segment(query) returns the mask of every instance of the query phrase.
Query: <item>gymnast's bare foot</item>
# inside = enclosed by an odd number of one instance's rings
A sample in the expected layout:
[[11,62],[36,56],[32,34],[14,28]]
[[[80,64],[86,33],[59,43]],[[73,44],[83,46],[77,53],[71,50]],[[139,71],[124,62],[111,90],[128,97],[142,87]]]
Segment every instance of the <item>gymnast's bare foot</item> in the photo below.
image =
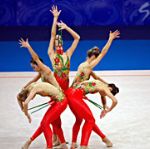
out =
[[53,147],[57,146],[61,144],[59,139],[57,135],[53,134]]
[[23,149],[29,149],[29,147],[32,141],[30,140],[32,139],[30,139],[26,141],[22,148]]
[[59,147],[61,149],[68,149],[68,147],[66,143],[62,143]]
[[103,139],[102,140],[106,145],[108,147],[112,147],[113,145],[111,141],[106,137]]
[[78,147],[77,143],[73,142],[72,141],[71,148],[69,149],[74,149]]

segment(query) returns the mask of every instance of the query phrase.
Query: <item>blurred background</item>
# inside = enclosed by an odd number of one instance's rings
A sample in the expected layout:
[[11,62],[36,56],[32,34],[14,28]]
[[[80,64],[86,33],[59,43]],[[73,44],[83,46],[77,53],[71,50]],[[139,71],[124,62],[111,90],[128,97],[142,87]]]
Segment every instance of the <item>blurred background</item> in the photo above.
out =
[[[78,66],[86,57],[86,51],[95,45],[102,49],[108,38],[110,29],[113,31],[117,29],[121,31],[121,36],[119,40],[115,40],[108,53],[101,62],[94,70],[150,70],[150,0],[79,0],[27,0],[0,0],[0,72],[27,71],[32,71],[29,64],[30,56],[27,49],[20,49],[18,42],[19,37],[28,38],[33,48],[44,61],[47,65],[51,66],[47,53],[53,17],[50,11],[52,5],[57,5],[62,11],[59,20],[63,20],[66,24],[72,28],[78,33],[80,34],[81,38],[80,42],[71,60],[71,70],[75,72]],[[73,41],[72,37],[65,31],[63,31],[64,49],[67,49]]]
[[[19,47],[18,41],[21,37],[25,39],[28,38],[30,43],[33,48],[46,64],[52,68],[47,53],[51,32],[53,16],[50,11],[52,5],[57,5],[62,11],[59,20],[63,21],[80,35],[81,39],[71,59],[71,69],[70,82],[71,84],[79,64],[86,59],[86,51],[96,45],[102,50],[108,38],[110,30],[115,31],[117,28],[121,33],[121,38],[114,41],[109,51],[100,63],[95,67],[96,73],[109,83],[114,82],[120,89],[120,93],[116,96],[118,100],[118,106],[105,118],[100,120],[99,116],[101,111],[97,109],[89,103],[87,103],[92,111],[98,125],[101,129],[110,139],[114,144],[114,149],[150,149],[150,129],[148,129],[150,124],[150,106],[149,102],[150,92],[150,0],[0,0],[0,99],[0,148],[5,149],[17,149],[21,147],[25,141],[34,131],[38,126],[44,114],[47,109],[42,110],[32,115],[33,121],[29,126],[27,119],[20,110],[16,100],[16,96],[23,86],[36,75],[30,66],[30,61],[31,57],[27,49]],[[67,141],[71,142],[71,137],[72,127],[75,119],[68,107],[62,115],[63,128]],[[105,148],[99,137],[92,132],[89,145],[90,149]],[[62,33],[64,44],[64,51],[71,45],[73,38],[64,29]],[[44,136],[42,134],[33,144],[30,148],[37,149],[44,148],[45,144]],[[91,99],[99,104],[99,95],[90,95]],[[44,102],[45,99],[41,100],[39,96],[30,106]],[[78,144],[81,142],[78,139]]]

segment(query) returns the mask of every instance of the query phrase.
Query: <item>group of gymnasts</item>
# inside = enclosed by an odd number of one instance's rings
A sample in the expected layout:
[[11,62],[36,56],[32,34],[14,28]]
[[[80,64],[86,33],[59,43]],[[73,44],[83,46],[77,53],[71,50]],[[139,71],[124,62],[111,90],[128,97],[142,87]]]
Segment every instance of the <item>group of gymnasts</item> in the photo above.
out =
[[[37,54],[32,48],[27,38],[25,41],[22,37],[19,41],[21,47],[27,48],[32,58],[30,62],[31,66],[38,74],[29,82],[24,86],[17,96],[17,100],[22,111],[27,117],[31,124],[31,117],[28,111],[28,105],[31,100],[33,100],[36,94],[44,96],[50,97],[49,103],[49,107],[44,116],[39,126],[32,136],[28,139],[22,147],[22,149],[28,149],[33,141],[43,132],[46,142],[46,149],[50,149],[59,144],[60,149],[68,149],[67,144],[63,132],[61,124],[61,119],[60,117],[67,107],[68,105],[76,119],[72,129],[72,138],[71,149],[74,149],[78,147],[77,142],[77,138],[80,127],[83,120],[84,122],[82,129],[80,147],[82,149],[88,149],[88,144],[92,131],[98,134],[107,147],[112,147],[112,142],[103,134],[99,128],[95,123],[94,117],[90,109],[84,100],[88,100],[85,94],[94,93],[99,93],[102,101],[103,109],[100,116],[102,118],[116,106],[117,102],[115,96],[120,90],[113,84],[109,84],[102,79],[93,72],[93,68],[99,63],[108,51],[114,39],[119,38],[120,32],[117,30],[109,33],[109,38],[106,44],[100,52],[99,47],[94,47],[87,51],[87,58],[84,62],[79,65],[78,69],[72,84],[69,87],[70,59],[80,40],[80,36],[68,26],[62,22],[58,22],[58,17],[60,16],[61,10],[58,10],[57,6],[52,6],[51,10],[50,10],[53,16],[53,22],[51,32],[51,36],[49,45],[48,50],[48,55],[53,67],[53,71],[47,66],[43,62]],[[73,41],[70,47],[65,51],[63,49],[63,45],[62,34],[57,34],[57,28],[60,30],[65,30],[70,33],[73,38]],[[112,103],[109,107],[107,105],[106,96],[111,99]],[[94,77],[91,81],[90,77]],[[41,79],[41,81],[37,80]]]

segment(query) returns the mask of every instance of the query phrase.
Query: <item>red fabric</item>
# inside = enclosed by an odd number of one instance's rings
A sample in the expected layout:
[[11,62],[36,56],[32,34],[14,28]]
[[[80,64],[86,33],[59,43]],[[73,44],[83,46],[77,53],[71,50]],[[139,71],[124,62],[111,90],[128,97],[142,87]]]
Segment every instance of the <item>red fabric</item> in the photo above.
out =
[[77,141],[77,137],[80,129],[81,124],[83,119],[85,119],[85,123],[84,123],[82,131],[81,146],[87,146],[88,144],[89,139],[92,130],[99,135],[102,139],[106,137],[105,136],[98,127],[95,123],[95,121],[93,115],[91,111],[84,101],[83,99],[84,95],[84,91],[80,89],[77,89],[69,88],[66,93],[70,109],[71,109],[75,116],[76,117],[76,121],[73,127],[72,140],[72,142],[76,142]]
[[53,129],[53,133],[57,135],[58,136],[61,143],[65,143],[66,142],[64,137],[62,127],[61,128],[62,123],[60,117],[52,123],[53,128],[52,126]]
[[[57,75],[57,73],[54,73],[54,75],[57,81],[64,92],[68,89],[69,85],[69,77],[68,79],[66,75],[63,77]],[[55,124],[54,123],[52,128],[53,130],[53,134],[57,134],[58,132],[57,128],[59,129],[59,133],[62,129],[60,131],[61,125],[61,118],[59,118],[56,122],[55,120]],[[59,138],[61,142],[62,139],[63,138]],[[58,126],[58,127],[53,126],[55,125]]]
[[96,124],[95,124],[93,128],[93,131],[103,139],[106,137]]
[[[57,127],[59,126],[57,125],[60,121],[60,116],[62,112],[66,109],[67,105],[67,100],[65,97],[64,100],[61,102],[57,102],[50,107],[45,114],[38,129],[36,131],[31,138],[32,141],[36,138],[43,132],[47,143],[47,147],[50,148],[52,148],[52,131],[49,125],[51,124],[53,125],[56,132],[61,142],[64,143],[65,141],[62,129]],[[56,124],[55,122],[56,120]]]
[[65,91],[69,88],[69,78],[66,76],[67,77],[63,76],[65,77],[59,76],[55,73],[54,74],[54,75],[61,88]]
[[[85,122],[82,129],[81,144],[79,145],[83,146],[87,146],[88,144],[89,139],[94,125],[95,124],[95,120],[93,116],[91,111],[87,105],[84,101],[83,99],[82,101],[83,97],[83,91],[79,89],[77,89],[69,88],[67,91],[67,97],[69,105],[70,108],[76,117],[81,120],[84,119],[85,121]],[[75,125],[73,128],[73,132],[78,131],[80,122],[79,121],[77,128]],[[76,139],[75,134],[73,134],[73,139]]]

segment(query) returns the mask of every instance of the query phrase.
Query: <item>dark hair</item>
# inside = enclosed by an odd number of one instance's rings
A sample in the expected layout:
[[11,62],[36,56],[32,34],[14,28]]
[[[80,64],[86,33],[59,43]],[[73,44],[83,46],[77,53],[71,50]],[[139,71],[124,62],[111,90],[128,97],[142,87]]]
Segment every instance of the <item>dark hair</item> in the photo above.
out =
[[28,95],[28,93],[29,93],[27,89],[25,89],[21,91],[17,96],[18,103],[21,109],[22,111],[23,109],[23,103],[26,99]]
[[[31,57],[30,63],[37,65],[38,65],[36,61],[32,58]],[[42,63],[43,63],[43,60],[40,58],[39,58]]]
[[119,94],[119,89],[120,88],[116,87],[116,85],[112,83],[107,85],[112,88],[111,93],[115,96],[118,92]]
[[99,57],[98,56],[101,52],[98,47],[94,46],[96,47],[94,47],[87,51],[87,54],[89,58],[93,56],[94,54],[95,57]]
[[18,95],[18,99],[21,101],[25,101],[28,95],[29,91],[26,89],[22,90]]

